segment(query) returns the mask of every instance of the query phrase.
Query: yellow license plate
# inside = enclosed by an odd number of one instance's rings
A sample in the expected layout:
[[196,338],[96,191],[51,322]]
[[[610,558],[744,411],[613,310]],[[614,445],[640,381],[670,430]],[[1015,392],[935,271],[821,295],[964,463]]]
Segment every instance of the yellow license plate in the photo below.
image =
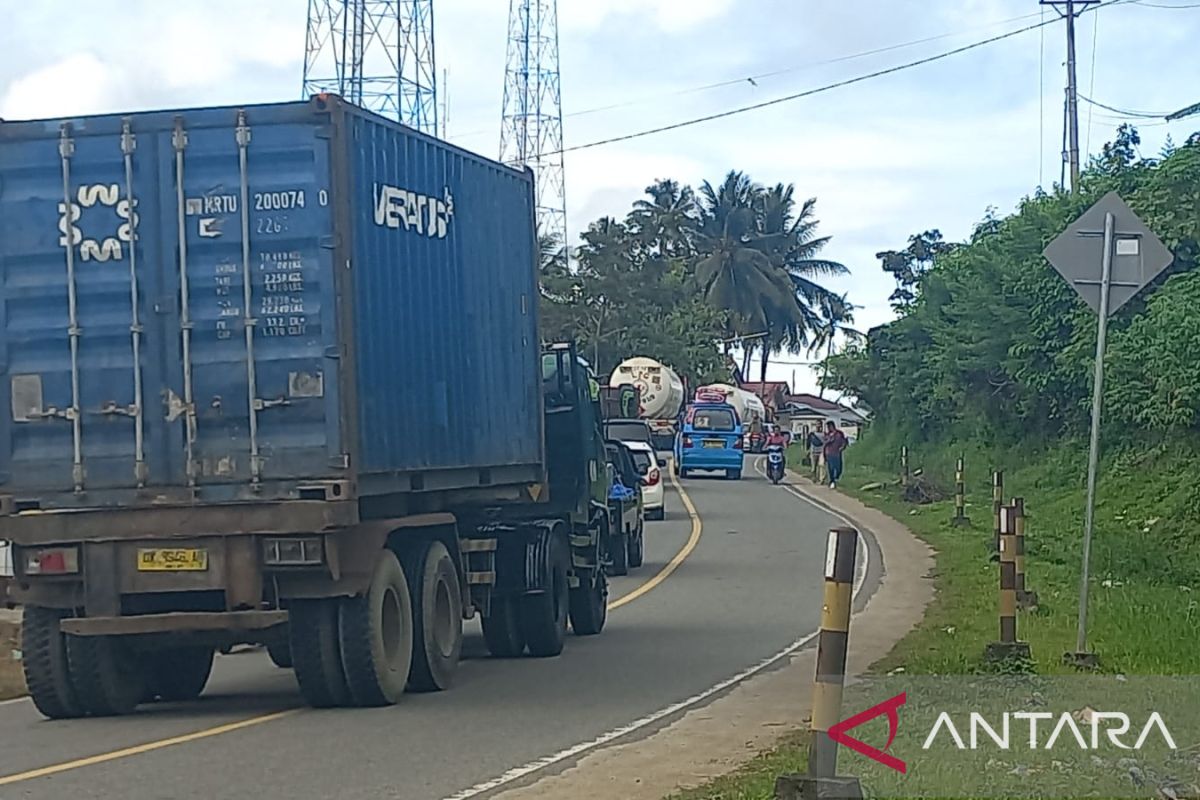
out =
[[196,548],[156,548],[152,549],[138,549],[138,571],[206,571],[208,567],[208,557],[206,549]]
[[709,448],[723,448],[726,443],[722,440],[705,440],[703,443],[704,447]]

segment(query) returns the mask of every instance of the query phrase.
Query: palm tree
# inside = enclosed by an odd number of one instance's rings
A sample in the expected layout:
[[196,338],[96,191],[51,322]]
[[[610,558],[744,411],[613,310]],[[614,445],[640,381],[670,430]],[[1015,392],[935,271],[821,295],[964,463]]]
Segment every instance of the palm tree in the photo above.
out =
[[765,382],[770,353],[783,349],[793,353],[799,352],[810,345],[812,338],[821,328],[824,308],[832,306],[838,296],[817,282],[816,278],[849,274],[844,264],[816,257],[830,240],[829,236],[817,237],[816,232],[818,222],[815,217],[815,197],[806,200],[797,214],[795,210],[794,189],[792,185],[778,184],[761,195],[761,232],[757,245],[790,280],[793,298],[800,314],[793,316],[790,306],[781,314],[774,315],[769,329],[770,335],[764,345],[761,368],[761,380]]
[[645,190],[649,198],[636,201],[629,216],[629,223],[646,245],[668,259],[686,255],[691,247],[692,233],[695,227],[698,213],[695,195],[690,186],[681,186],[677,181],[666,179],[657,181]]
[[859,307],[849,302],[845,293],[841,295],[832,295],[830,300],[821,306],[822,324],[816,331],[808,351],[810,355],[816,351],[826,350],[822,365],[822,375],[820,380],[818,397],[823,398],[829,371],[829,359],[833,356],[836,339],[840,335],[849,342],[859,342],[866,338],[863,333],[853,328],[854,318],[853,311]]
[[700,224],[693,236],[698,256],[692,277],[710,304],[729,313],[734,334],[749,334],[767,330],[771,324],[801,324],[803,319],[790,276],[773,261],[764,242],[761,221],[763,188],[741,172],[731,171],[719,188],[705,182],[700,190]]

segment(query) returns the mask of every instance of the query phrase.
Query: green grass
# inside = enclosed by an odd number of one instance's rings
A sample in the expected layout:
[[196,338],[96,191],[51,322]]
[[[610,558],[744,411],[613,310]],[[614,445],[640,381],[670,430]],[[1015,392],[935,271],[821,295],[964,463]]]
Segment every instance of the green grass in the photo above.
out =
[[[871,670],[878,675],[900,670],[907,675],[970,675],[990,672],[981,659],[986,643],[997,639],[997,565],[989,560],[992,526],[990,475],[994,462],[1005,468],[1005,500],[1021,495],[1026,507],[1027,587],[1039,594],[1040,608],[1019,616],[1019,637],[1031,644],[1032,664],[1023,667],[1045,676],[1076,674],[1060,660],[1075,648],[1084,498],[1085,451],[1075,443],[1040,452],[985,453],[981,448],[954,444],[910,453],[910,464],[942,487],[952,487],[954,460],[963,452],[967,465],[969,527],[952,527],[953,500],[919,506],[904,501],[896,485],[899,456],[891,459],[869,439],[847,452],[847,467],[838,489],[902,522],[936,550],[935,597],[922,623]],[[1132,450],[1119,450],[1104,462],[1099,487],[1091,572],[1088,638],[1090,648],[1100,655],[1102,672],[1129,675],[1198,675],[1200,668],[1200,540],[1195,534],[1200,522],[1200,449],[1192,442],[1169,442]],[[777,774],[805,771],[807,754],[799,731],[776,750],[762,755],[736,772],[700,788],[673,795],[671,800],[770,800]],[[885,487],[864,492],[861,486],[883,482]],[[886,469],[870,465],[891,462],[897,466]]]

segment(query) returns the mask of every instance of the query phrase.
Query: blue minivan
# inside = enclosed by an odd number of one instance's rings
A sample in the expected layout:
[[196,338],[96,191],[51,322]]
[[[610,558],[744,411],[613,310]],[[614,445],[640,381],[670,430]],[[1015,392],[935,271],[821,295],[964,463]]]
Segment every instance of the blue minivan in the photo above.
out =
[[728,479],[737,480],[741,478],[744,457],[742,425],[734,408],[725,402],[698,402],[689,407],[675,439],[674,451],[675,471],[677,476],[686,477],[693,470],[724,471]]

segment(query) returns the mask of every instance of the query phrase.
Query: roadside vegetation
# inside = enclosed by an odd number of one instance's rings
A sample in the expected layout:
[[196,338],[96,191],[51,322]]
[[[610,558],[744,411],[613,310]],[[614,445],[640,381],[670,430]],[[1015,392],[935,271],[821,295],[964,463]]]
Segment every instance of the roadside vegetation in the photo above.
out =
[[[569,267],[558,242],[542,241],[542,325],[544,338],[574,338],[599,374],[607,374],[623,359],[639,354],[652,355],[698,383],[729,380],[735,340],[748,336],[741,350],[741,372],[748,380],[753,361],[763,378],[773,353],[832,352],[833,340],[852,336],[853,305],[821,284],[824,279],[848,272],[842,264],[822,257],[830,238],[819,234],[815,199],[798,200],[793,185],[763,186],[736,170],[714,185],[706,181],[696,190],[668,179],[654,183],[623,220],[605,217],[588,227]],[[724,348],[713,348],[714,341],[725,341]]]
[[[898,519],[936,550],[936,597],[923,622],[871,671],[879,674],[950,675],[987,673],[983,647],[997,638],[997,566],[989,559],[992,534],[991,469],[1004,469],[1005,498],[1024,497],[1026,510],[1027,584],[1039,597],[1039,607],[1019,615],[1019,637],[1031,644],[1032,662],[1008,667],[1044,675],[1073,674],[1061,656],[1074,650],[1096,318],[1042,259],[1043,246],[1100,196],[1115,189],[1177,255],[1173,266],[1114,317],[1109,332],[1101,467],[1091,571],[1088,640],[1105,673],[1125,675],[1195,675],[1200,667],[1200,425],[1200,134],[1152,159],[1139,156],[1137,131],[1127,126],[1088,168],[1080,195],[1037,192],[1005,218],[990,212],[966,243],[949,243],[935,229],[913,236],[903,250],[879,253],[882,267],[896,278],[896,321],[870,331],[865,344],[829,359],[829,386],[858,398],[873,414],[872,426],[847,453],[847,468],[838,489]],[[775,775],[805,771],[807,754],[802,731],[731,776],[675,796],[679,800],[768,800]],[[898,484],[901,446],[910,448],[910,466],[942,501],[917,503],[906,500]],[[965,457],[969,527],[951,526],[955,459]],[[891,778],[878,774],[867,791],[886,797]]]

